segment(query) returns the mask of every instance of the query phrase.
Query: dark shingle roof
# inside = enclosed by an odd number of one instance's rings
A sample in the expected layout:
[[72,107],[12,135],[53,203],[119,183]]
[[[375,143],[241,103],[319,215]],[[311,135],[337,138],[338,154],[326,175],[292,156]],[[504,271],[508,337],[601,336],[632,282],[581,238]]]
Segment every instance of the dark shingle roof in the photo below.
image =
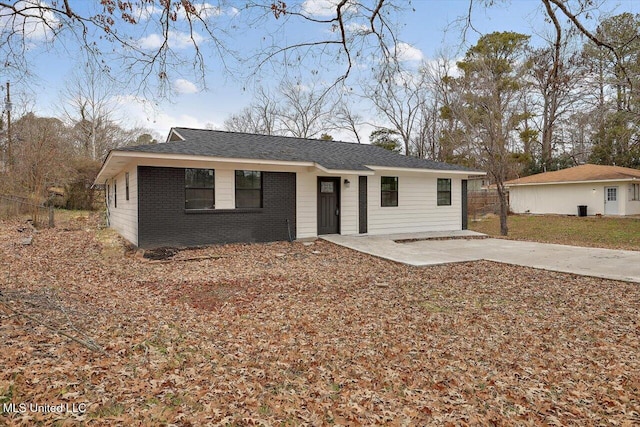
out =
[[326,169],[341,170],[368,170],[365,165],[387,167],[427,169],[478,172],[462,166],[404,156],[372,145],[265,135],[185,128],[173,128],[185,140],[148,145],[118,148],[118,151],[127,151],[219,157],[223,158],[254,159],[269,161],[315,162]]

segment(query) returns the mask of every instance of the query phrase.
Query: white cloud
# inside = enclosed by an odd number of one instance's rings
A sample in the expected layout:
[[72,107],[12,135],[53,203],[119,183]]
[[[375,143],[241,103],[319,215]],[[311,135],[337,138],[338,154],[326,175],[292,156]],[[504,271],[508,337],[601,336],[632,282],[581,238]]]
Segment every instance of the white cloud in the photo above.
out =
[[371,27],[365,24],[359,23],[351,22],[346,25],[346,30],[351,33],[360,34],[367,33],[371,32]]
[[401,42],[396,45],[395,51],[396,49],[397,56],[399,61],[421,61],[424,57],[422,51],[414,47],[407,43]]
[[457,63],[464,59],[461,57],[459,58],[442,60],[444,59],[430,59],[426,60],[422,63],[422,67],[429,73],[434,76],[438,77],[446,75],[453,77],[458,77],[462,76],[461,70],[457,67]]
[[185,79],[177,79],[174,83],[174,88],[177,93],[182,94],[191,94],[199,92],[197,86],[193,83]]
[[36,42],[51,41],[53,34],[53,30],[59,26],[59,20],[54,14],[45,8],[41,8],[41,6],[48,6],[40,0],[25,0],[17,2],[14,6],[18,13],[13,13],[5,10],[0,17],[0,32],[14,33],[21,34],[27,42]]
[[223,11],[219,6],[216,6],[209,3],[192,3],[198,15],[203,18],[208,18],[222,15]]
[[148,128],[160,134],[162,142],[172,127],[180,127],[205,128],[209,125],[218,126],[217,121],[210,118],[206,119],[201,119],[188,114],[181,113],[177,113],[175,107],[164,108],[142,98],[130,95],[114,97],[114,102],[119,106],[119,111],[126,120],[126,124],[130,126],[140,126]]
[[[169,33],[168,42],[168,47],[175,49],[183,49],[191,47],[195,44],[201,44],[205,39],[199,34],[195,32],[191,34],[186,32],[172,31],[174,32]],[[156,33],[152,33],[138,40],[139,46],[143,49],[147,49],[151,50],[160,48],[164,42],[164,37],[161,35]]]
[[[339,3],[339,0],[305,0],[302,6],[302,11],[307,14],[313,16],[322,17],[326,17],[335,16],[337,4]],[[350,2],[348,2],[346,9],[354,10],[355,6]]]
[[330,16],[335,14],[335,1],[329,0],[305,0],[302,6],[304,12],[310,15],[317,16]]

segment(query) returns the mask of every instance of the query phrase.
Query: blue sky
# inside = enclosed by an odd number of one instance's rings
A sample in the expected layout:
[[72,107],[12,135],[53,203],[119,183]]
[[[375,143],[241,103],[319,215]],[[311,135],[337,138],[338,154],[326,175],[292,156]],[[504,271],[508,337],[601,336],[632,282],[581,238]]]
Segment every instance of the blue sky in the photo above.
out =
[[[220,128],[226,118],[249,104],[255,81],[240,76],[238,69],[226,70],[219,66],[219,58],[208,50],[212,44],[204,41],[201,45],[208,70],[206,78],[207,91],[201,90],[201,83],[188,73],[180,74],[170,73],[169,77],[175,90],[169,99],[157,103],[134,92],[132,88],[120,89],[113,87],[114,104],[117,108],[117,117],[127,125],[149,127],[163,139],[171,126],[201,127],[210,126]],[[458,19],[465,16],[469,7],[469,0],[413,0],[412,6],[416,11],[406,10],[397,17],[400,39],[407,44],[407,59],[417,64],[421,60],[428,61],[444,49],[454,56],[462,56],[467,48],[475,43],[479,35],[474,31],[469,29],[463,41]],[[40,115],[60,116],[60,94],[65,82],[80,65],[73,43],[51,50],[37,45],[41,41],[34,37],[34,45],[29,56],[35,75],[17,84],[14,90],[28,100],[28,106]],[[545,23],[540,0],[514,0],[501,2],[489,8],[476,5],[472,12],[474,28],[482,33],[497,31],[515,31],[532,35],[532,43],[540,43],[540,37],[550,30],[550,24]],[[297,40],[303,35],[310,37],[323,35],[326,30],[321,27],[288,23],[282,26],[282,20],[269,19],[260,23],[261,28],[245,29],[227,41],[230,48],[244,53],[258,49],[265,34],[280,40]],[[630,11],[640,14],[640,0],[608,0],[603,2],[602,12],[609,15]],[[258,76],[261,84],[274,86],[282,78],[282,68],[266,66]],[[223,9],[219,19],[232,24],[240,11],[232,7],[245,3],[229,1]],[[155,45],[156,36],[152,29],[140,24],[136,29],[139,42]],[[330,0],[304,0],[304,8],[321,16],[323,4]],[[173,40],[175,48],[188,57],[192,49],[178,37]],[[333,67],[344,67],[344,64],[329,64],[325,62],[319,73],[330,73]],[[371,122],[385,124],[365,109],[360,111]],[[87,7],[86,3],[76,2],[78,8]],[[595,21],[588,22],[589,28],[595,28]],[[287,2],[291,4],[303,4],[301,0]],[[364,141],[370,130],[364,129]],[[113,67],[117,72],[118,64],[113,63]],[[309,66],[317,66],[310,59]],[[244,64],[244,71],[251,67]]]

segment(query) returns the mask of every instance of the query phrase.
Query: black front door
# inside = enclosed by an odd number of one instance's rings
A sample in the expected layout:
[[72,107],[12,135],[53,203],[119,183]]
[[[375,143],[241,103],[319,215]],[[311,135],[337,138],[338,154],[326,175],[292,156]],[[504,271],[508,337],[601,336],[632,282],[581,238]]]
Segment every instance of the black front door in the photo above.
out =
[[340,211],[339,200],[340,178],[318,177],[318,235],[327,234],[335,234],[339,233],[339,219]]

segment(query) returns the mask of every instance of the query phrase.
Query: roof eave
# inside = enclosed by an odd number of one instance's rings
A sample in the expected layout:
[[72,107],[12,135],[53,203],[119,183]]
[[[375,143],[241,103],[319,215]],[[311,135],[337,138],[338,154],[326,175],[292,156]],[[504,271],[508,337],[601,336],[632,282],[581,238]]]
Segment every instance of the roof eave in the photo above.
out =
[[309,167],[316,168],[325,173],[331,174],[348,175],[373,175],[373,171],[369,170],[359,170],[333,169],[322,166],[316,162],[304,161],[294,161],[272,160],[240,158],[214,157],[215,156],[160,153],[144,152],[121,150],[112,150],[109,154],[95,180],[94,184],[101,184],[118,173],[111,172],[107,172],[115,158],[142,159],[167,160],[184,161],[198,161],[224,163],[239,163],[263,165],[269,165],[293,167]]
[[360,169],[356,170],[346,169],[333,169],[325,167],[320,164],[316,162],[314,165],[317,169],[325,173],[331,174],[344,175],[374,175],[374,171],[367,169]]
[[627,182],[640,181],[640,178],[632,177],[628,178],[604,179],[591,180],[569,181],[540,182],[522,183],[505,183],[505,187],[525,186],[546,185],[578,184],[602,183],[621,182]]
[[450,169],[440,169],[418,168],[396,167],[382,166],[366,165],[366,167],[371,169],[375,171],[378,170],[385,170],[401,172],[410,172],[433,173],[441,173],[467,175],[467,176],[474,175],[485,175],[488,173],[481,171],[469,171]]

